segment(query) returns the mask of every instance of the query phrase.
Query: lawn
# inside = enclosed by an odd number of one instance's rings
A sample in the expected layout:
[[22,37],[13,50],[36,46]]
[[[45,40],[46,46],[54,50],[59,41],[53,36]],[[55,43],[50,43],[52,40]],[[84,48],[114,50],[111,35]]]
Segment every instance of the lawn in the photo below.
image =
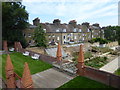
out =
[[89,79],[85,77],[79,76],[77,76],[77,77],[71,80],[65,84],[58,88],[56,89],[69,88],[113,88],[106,85],[99,82],[97,82],[93,80]]
[[115,72],[116,75],[120,75],[120,68],[116,71]]
[[[29,66],[31,74],[33,74],[43,71],[52,67],[53,66],[49,64],[40,60],[41,61],[34,60],[29,56],[24,56],[20,53],[11,53],[10,56],[14,67],[14,71],[20,76],[22,76],[24,65],[25,62],[27,62]],[[3,54],[5,55],[0,55],[0,61],[2,61],[2,76],[4,80],[5,78],[5,69],[6,59],[7,55]]]

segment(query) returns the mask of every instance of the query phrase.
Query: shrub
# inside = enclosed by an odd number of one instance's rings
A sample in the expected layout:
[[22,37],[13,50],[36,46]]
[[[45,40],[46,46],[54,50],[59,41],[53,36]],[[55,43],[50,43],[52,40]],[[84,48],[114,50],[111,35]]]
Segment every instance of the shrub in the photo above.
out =
[[97,57],[95,58],[94,58],[88,61],[85,61],[85,65],[90,66],[95,68],[99,68],[103,66],[107,63],[107,57]]
[[118,55],[118,52],[116,51],[111,51],[110,54],[114,55]]

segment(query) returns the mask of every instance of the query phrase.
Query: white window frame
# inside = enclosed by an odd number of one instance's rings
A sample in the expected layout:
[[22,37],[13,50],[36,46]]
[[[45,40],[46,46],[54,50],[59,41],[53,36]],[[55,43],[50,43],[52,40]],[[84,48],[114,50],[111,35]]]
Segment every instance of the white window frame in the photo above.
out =
[[77,39],[77,36],[74,36],[74,39]]
[[57,40],[60,40],[60,37],[58,35]]
[[[63,36],[63,40],[64,39],[66,39],[66,36]],[[65,38],[64,38],[64,37],[65,37]]]
[[74,28],[74,32],[77,32],[77,30],[78,29]]
[[81,28],[80,30],[79,28],[79,32],[82,32]]

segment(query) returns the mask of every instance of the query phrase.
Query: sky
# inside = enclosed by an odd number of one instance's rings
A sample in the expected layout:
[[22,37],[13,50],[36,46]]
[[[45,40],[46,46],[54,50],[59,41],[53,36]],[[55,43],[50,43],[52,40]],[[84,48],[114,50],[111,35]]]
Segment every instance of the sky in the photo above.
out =
[[77,24],[82,24],[84,22],[89,22],[90,24],[91,25],[95,23],[99,23],[101,27],[102,26],[106,26],[111,25],[111,26],[118,25],[118,3],[120,0],[23,0],[22,3],[22,4],[26,6],[26,9],[29,14],[29,23],[33,24],[32,20],[36,18],[37,17],[41,20],[39,21],[43,23],[47,22],[52,23],[54,19],[60,19],[61,21],[61,23],[69,23],[70,20],[76,20],[77,22]]

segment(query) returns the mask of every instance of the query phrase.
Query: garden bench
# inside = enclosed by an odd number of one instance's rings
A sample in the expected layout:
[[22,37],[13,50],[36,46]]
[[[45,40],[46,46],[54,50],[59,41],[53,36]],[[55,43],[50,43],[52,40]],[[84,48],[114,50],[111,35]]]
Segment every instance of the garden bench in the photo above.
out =
[[34,54],[34,56],[31,56],[33,60],[34,59],[39,59],[40,55],[38,54]]
[[14,48],[10,48],[9,51],[12,51],[10,52],[14,51]]
[[23,53],[23,55],[28,56],[29,56],[29,53],[31,52],[25,51],[25,53]]

